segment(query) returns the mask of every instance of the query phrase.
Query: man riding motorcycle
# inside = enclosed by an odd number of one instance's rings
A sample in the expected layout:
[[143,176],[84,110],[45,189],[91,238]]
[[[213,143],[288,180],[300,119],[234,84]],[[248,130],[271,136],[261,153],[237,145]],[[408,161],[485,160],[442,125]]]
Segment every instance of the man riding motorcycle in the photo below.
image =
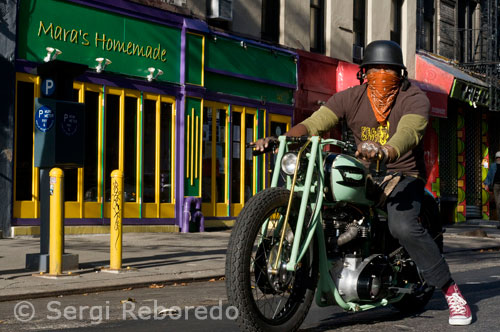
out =
[[[418,221],[426,179],[422,139],[428,122],[430,103],[424,93],[408,81],[400,46],[393,41],[379,40],[371,43],[366,47],[365,54],[358,73],[361,85],[337,93],[306,120],[290,129],[285,135],[290,136],[319,135],[328,131],[343,119],[353,132],[357,146],[356,156],[365,162],[378,161],[386,165],[388,173],[400,176],[400,180],[386,199],[389,229],[392,234],[408,252],[429,284],[442,289],[450,310],[449,325],[469,325],[472,319],[470,308],[452,278],[447,264],[434,240]],[[265,151],[273,138],[264,138],[255,142],[255,150]]]

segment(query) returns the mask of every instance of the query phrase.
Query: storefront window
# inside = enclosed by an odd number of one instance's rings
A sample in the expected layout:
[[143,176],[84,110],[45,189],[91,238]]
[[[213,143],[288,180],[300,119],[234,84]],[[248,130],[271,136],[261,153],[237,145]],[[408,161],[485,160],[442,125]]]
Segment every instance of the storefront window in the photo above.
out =
[[32,176],[33,154],[33,132],[34,98],[34,83],[31,82],[17,81],[17,106],[16,129],[16,172],[15,199],[18,201],[24,200],[31,201],[33,197],[32,192],[32,184],[33,180]]
[[161,102],[160,107],[161,112],[160,119],[160,157],[160,201],[163,203],[172,203],[172,171],[171,167],[172,163],[172,153],[171,149],[172,143],[172,112],[173,106],[171,103]]
[[240,193],[241,183],[241,170],[240,172],[241,158],[241,112],[232,112],[232,142],[231,149],[232,147],[231,155],[232,159],[231,190],[231,203],[240,203],[241,201]]
[[148,203],[155,202],[155,191],[154,193],[155,184],[156,162],[155,163],[156,149],[156,100],[145,99],[143,105],[143,124],[144,128],[143,133],[143,202]]
[[[249,198],[253,196],[254,171],[254,165],[253,161],[252,148],[245,148],[245,171],[244,198],[244,202],[248,201]],[[255,115],[251,114],[246,114],[245,125],[245,145],[251,142],[255,141],[254,136],[254,121]]]
[[226,111],[223,109],[217,109],[216,112],[216,173],[216,191],[217,203],[225,203],[225,173],[226,143]]
[[104,175],[105,191],[104,196],[106,201],[110,202],[111,174],[113,170],[119,169],[119,134],[120,96],[118,95],[107,94],[105,104],[105,156]]
[[[77,201],[78,185],[78,168],[64,168],[64,201]],[[73,89],[72,102],[79,102],[79,89]]]
[[207,203],[211,203],[212,189],[212,107],[204,107],[203,112],[203,143],[202,174],[202,202]]
[[97,201],[98,158],[97,153],[98,149],[99,107],[99,100],[100,96],[98,92],[89,91],[85,91],[85,149],[84,172],[84,200],[95,202]]
[[137,190],[136,172],[137,138],[137,119],[138,99],[136,98],[127,96],[125,99],[125,113],[124,142],[123,148],[124,160],[124,202],[136,202]]

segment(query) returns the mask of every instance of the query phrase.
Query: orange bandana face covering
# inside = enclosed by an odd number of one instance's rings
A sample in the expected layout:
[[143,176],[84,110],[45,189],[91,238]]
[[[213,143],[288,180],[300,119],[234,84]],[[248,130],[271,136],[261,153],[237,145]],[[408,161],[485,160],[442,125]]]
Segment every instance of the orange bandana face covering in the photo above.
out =
[[367,78],[368,87],[367,91],[370,102],[376,118],[380,124],[385,126],[387,117],[388,117],[399,90],[401,78],[398,76],[381,68],[380,70],[367,74],[366,78]]

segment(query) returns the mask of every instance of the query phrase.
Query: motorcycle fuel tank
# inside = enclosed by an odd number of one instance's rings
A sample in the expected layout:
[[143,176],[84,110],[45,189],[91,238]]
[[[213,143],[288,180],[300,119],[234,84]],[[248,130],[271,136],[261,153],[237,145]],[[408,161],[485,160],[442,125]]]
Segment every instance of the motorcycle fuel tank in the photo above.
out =
[[368,172],[364,165],[357,159],[348,155],[343,155],[329,154],[325,161],[326,174],[329,181],[329,192],[327,195],[330,200],[332,199],[336,202],[347,202],[364,205],[372,205],[373,201],[369,200],[366,196],[366,185]]

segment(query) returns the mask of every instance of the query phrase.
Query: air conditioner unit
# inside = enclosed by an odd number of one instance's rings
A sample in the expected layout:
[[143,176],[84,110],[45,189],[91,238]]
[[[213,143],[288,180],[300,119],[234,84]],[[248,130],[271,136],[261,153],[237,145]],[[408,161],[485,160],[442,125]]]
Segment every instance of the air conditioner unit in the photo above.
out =
[[362,61],[363,57],[364,48],[365,47],[354,44],[353,47],[353,61],[357,63]]
[[233,1],[231,0],[209,0],[208,5],[208,18],[213,19],[228,21],[232,21]]

